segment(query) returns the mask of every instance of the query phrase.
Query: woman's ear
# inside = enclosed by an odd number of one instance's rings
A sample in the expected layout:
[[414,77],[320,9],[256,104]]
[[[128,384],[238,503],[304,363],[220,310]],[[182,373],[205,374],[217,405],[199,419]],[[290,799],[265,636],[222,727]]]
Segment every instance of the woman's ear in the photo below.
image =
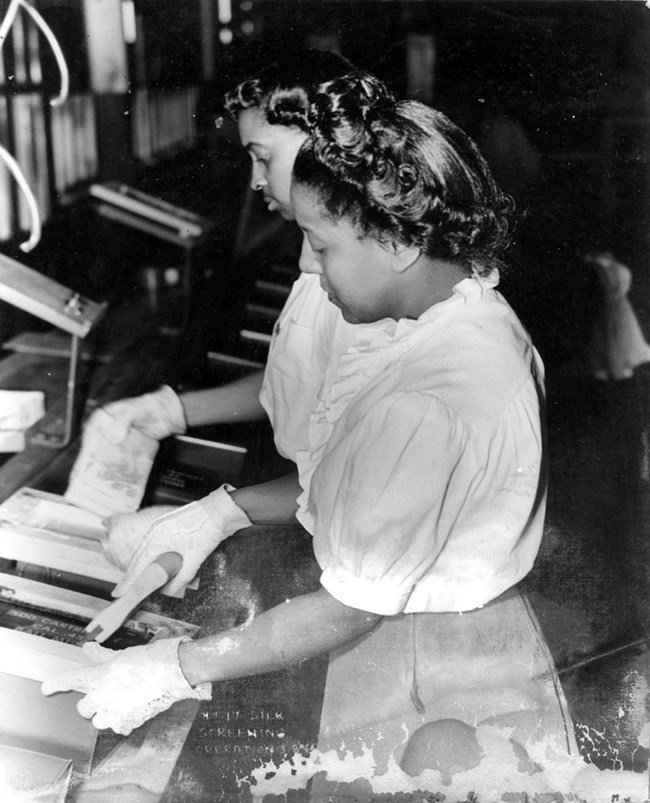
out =
[[393,255],[393,271],[400,273],[404,273],[420,259],[421,251],[419,247],[415,246],[408,246],[397,243],[392,243],[390,247]]

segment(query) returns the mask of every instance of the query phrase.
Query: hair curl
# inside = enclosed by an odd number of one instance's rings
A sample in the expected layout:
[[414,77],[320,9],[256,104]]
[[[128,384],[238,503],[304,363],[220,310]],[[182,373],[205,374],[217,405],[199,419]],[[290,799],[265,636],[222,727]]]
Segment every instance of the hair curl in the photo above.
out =
[[224,106],[233,119],[244,109],[259,108],[263,113],[268,123],[274,125],[295,126],[308,133],[310,105],[319,85],[353,71],[353,66],[348,60],[332,52],[307,49],[278,59],[260,71],[257,75],[247,78],[226,94]]
[[510,243],[513,202],[498,187],[485,160],[472,140],[442,113],[415,101],[396,101],[384,84],[368,74],[356,73],[335,79],[322,86],[311,107],[311,136],[301,148],[294,166],[293,180],[315,191],[332,219],[347,218],[366,236],[419,247],[427,256],[461,262],[477,275],[486,275],[495,268],[503,268],[500,254]]

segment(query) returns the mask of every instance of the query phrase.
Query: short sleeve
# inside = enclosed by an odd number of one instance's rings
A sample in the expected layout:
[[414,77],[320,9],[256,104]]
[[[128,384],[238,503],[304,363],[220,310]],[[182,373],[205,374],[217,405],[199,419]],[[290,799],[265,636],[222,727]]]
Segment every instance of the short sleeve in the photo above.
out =
[[468,460],[472,461],[467,428],[454,412],[433,395],[412,392],[387,395],[363,410],[350,409],[334,430],[311,482],[309,508],[314,518],[314,550],[322,570],[321,583],[337,600],[350,606],[384,615],[393,615],[403,610],[414,586],[431,568],[443,548],[467,493]]

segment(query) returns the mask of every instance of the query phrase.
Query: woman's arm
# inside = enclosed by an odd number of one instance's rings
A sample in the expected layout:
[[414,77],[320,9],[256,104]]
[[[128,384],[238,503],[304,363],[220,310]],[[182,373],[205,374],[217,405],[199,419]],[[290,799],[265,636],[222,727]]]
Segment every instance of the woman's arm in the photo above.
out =
[[370,632],[380,623],[381,616],[344,605],[322,588],[315,592],[289,600],[261,614],[245,625],[195,641],[180,644],[179,655],[181,670],[191,687],[205,682],[225,680],[276,671],[343,646]]
[[131,588],[144,569],[165,551],[179,552],[183,559],[181,570],[165,587],[165,592],[174,595],[195,576],[203,561],[226,537],[253,524],[271,524],[294,523],[300,489],[297,472],[282,478],[228,493],[223,486],[202,499],[158,516],[152,521],[146,509],[124,522],[116,519],[108,534],[110,553],[131,556],[126,573],[113,590],[113,596],[122,596]]
[[266,413],[259,400],[264,371],[257,371],[231,383],[218,387],[184,393],[180,395],[187,422],[190,427],[224,423],[235,423],[262,420],[266,417]]
[[295,514],[298,508],[297,500],[302,490],[298,478],[298,472],[268,482],[242,488],[232,491],[230,495],[235,502],[248,516],[253,524],[272,524],[295,523]]
[[153,640],[147,644],[116,651],[105,649],[95,642],[84,644],[83,649],[88,665],[81,665],[46,679],[41,689],[45,695],[74,690],[85,695],[77,704],[77,711],[98,729],[110,728],[119,733],[127,734],[147,720],[170,707],[176,701],[189,698],[205,700],[211,697],[208,681],[218,681],[275,671],[350,643],[372,630],[382,617],[345,606],[322,589],[316,592],[286,602],[260,615],[244,626],[194,642],[185,642],[179,638]]

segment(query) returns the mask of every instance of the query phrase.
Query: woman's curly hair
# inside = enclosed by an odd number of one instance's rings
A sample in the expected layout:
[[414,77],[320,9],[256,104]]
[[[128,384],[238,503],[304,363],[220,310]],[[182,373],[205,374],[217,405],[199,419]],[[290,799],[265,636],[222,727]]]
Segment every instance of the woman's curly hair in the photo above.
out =
[[471,139],[442,113],[415,101],[397,101],[383,83],[369,74],[357,73],[335,79],[322,86],[311,107],[311,136],[302,147],[295,162],[293,176],[295,182],[316,192],[328,215],[335,220],[345,217],[357,227],[362,235],[419,247],[427,256],[461,262],[477,275],[487,275],[492,269],[503,267],[499,254],[509,245],[514,202],[497,187],[486,162]]
[[332,52],[307,49],[294,53],[288,53],[267,66],[256,75],[248,78],[226,94],[224,104],[228,113],[234,118],[244,109],[259,108],[269,124],[297,127],[305,132],[309,131],[309,110],[314,95],[321,84],[351,72],[354,68],[348,60]]

